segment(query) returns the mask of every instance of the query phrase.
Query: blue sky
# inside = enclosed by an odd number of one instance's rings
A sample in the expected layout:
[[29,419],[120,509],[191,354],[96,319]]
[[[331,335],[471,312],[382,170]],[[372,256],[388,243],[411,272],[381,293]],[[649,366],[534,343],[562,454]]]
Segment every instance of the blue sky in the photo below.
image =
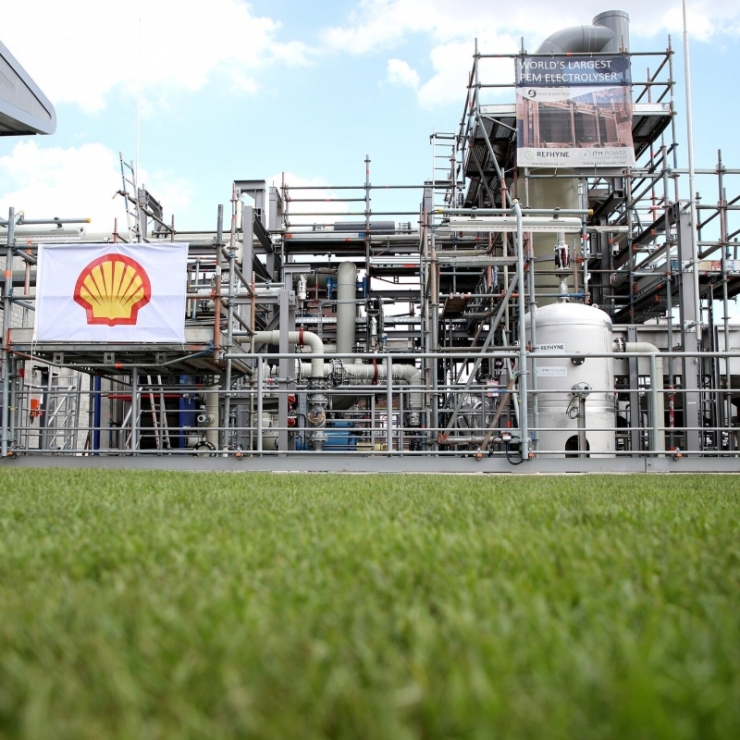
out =
[[[670,32],[676,53],[679,140],[686,144],[680,2],[672,0],[624,0],[613,5],[575,0],[529,0],[508,7],[481,0],[375,0],[328,2],[209,0],[151,0],[124,4],[92,0],[28,0],[5,8],[1,39],[57,107],[58,129],[52,137],[0,138],[0,214],[12,205],[24,209],[28,217],[93,216],[93,231],[110,231],[114,215],[124,218],[120,200],[112,197],[119,186],[118,151],[131,161],[136,157],[137,99],[141,89],[140,178],[175,216],[178,228],[207,228],[214,223],[218,203],[228,204],[233,179],[278,179],[285,171],[290,181],[323,185],[360,184],[364,178],[364,155],[370,154],[373,184],[418,184],[431,176],[430,132],[453,130],[460,118],[475,36],[483,52],[516,51],[521,35],[530,51],[547,35],[568,25],[589,24],[596,13],[615,7],[630,12],[633,50],[664,49]],[[740,167],[740,148],[732,121],[740,117],[734,72],[740,29],[740,10],[734,2],[689,1],[697,166],[714,167],[717,149],[723,148],[726,166]],[[407,196],[405,207],[416,209],[418,196]]]

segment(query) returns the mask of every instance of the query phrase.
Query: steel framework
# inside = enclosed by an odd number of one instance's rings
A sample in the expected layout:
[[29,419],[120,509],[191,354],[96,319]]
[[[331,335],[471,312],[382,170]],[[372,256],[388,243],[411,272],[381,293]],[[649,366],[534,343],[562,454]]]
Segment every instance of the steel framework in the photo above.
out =
[[[633,68],[633,133],[636,167],[545,170],[518,167],[516,106],[485,101],[491,91],[514,86],[485,82],[487,65],[525,56],[475,52],[462,117],[455,131],[431,135],[431,179],[415,185],[373,185],[367,156],[364,184],[322,187],[270,186],[260,180],[234,180],[229,223],[219,205],[214,228],[184,233],[164,221],[162,205],[136,182],[134,168],[120,160],[129,228],[124,233],[88,234],[81,219],[30,220],[12,210],[0,226],[4,239],[2,367],[2,459],[29,464],[76,464],[269,469],[511,471],[735,470],[738,453],[740,334],[731,319],[731,301],[740,291],[737,214],[740,196],[727,197],[727,185],[740,171],[726,168],[719,152],[717,166],[695,172],[718,193],[713,203],[681,189],[687,172],[679,166],[671,43],[664,52],[628,54]],[[188,253],[186,344],[112,345],[35,342],[33,323],[38,247],[58,241],[186,241]],[[541,316],[576,315],[587,306],[585,330],[574,317],[570,339],[553,341]],[[604,343],[587,341],[591,317],[605,315]],[[575,195],[566,204],[547,195],[567,189]],[[410,191],[421,199],[418,211],[403,206]],[[597,397],[607,410],[594,411]]]

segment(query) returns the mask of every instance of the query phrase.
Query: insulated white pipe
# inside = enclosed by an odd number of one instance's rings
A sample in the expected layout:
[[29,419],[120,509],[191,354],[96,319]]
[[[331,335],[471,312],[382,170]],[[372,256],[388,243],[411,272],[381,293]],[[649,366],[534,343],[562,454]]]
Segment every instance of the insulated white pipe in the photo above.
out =
[[[322,340],[317,334],[310,332],[301,330],[288,332],[288,342],[292,344],[296,344],[310,347],[313,356],[310,365],[310,371],[307,375],[312,378],[325,378],[324,351],[324,345]],[[264,331],[256,332],[253,337],[248,340],[253,344],[265,343],[275,345],[279,345],[280,337],[280,330]]]
[[341,354],[351,353],[355,345],[356,289],[357,271],[355,263],[347,261],[339,265],[337,277],[337,352]]
[[205,415],[210,418],[205,425],[205,435],[206,441],[213,445],[215,449],[219,446],[219,432],[218,428],[219,422],[219,385],[217,384],[208,388],[204,394],[205,406]]
[[[385,379],[387,375],[386,365],[380,363],[376,366],[372,365],[345,365],[344,369],[347,375],[354,378],[371,379]],[[412,365],[402,364],[393,364],[392,371],[392,380],[402,380],[411,386],[418,386],[421,382],[421,371]],[[410,392],[410,411],[416,413],[422,411],[422,395],[420,390]]]
[[[386,364],[371,365],[365,364],[344,364],[344,371],[346,375],[354,379],[382,380],[387,377]],[[392,366],[392,380],[403,380],[410,386],[419,386],[421,382],[421,371],[412,365],[398,364]],[[409,409],[413,414],[421,411],[423,406],[422,394],[420,390],[410,392]],[[301,373],[307,375],[311,370],[310,363],[301,363]],[[332,370],[330,365],[324,365],[324,376],[329,376]]]
[[[626,342],[624,348],[626,352],[640,353],[651,355],[655,355],[655,386],[654,390],[655,396],[655,402],[652,407],[656,418],[651,419],[653,427],[662,427],[664,424],[664,397],[663,392],[664,388],[663,377],[663,360],[658,347],[650,343],[644,342]],[[665,452],[665,433],[659,430],[654,444],[657,451]]]

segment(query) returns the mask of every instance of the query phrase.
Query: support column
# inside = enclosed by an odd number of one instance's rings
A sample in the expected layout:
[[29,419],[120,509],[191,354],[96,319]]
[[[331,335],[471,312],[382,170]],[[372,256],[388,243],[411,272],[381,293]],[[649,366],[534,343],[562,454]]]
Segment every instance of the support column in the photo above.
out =
[[10,391],[11,373],[8,337],[11,324],[13,282],[12,281],[14,232],[15,222],[15,209],[11,207],[9,211],[7,230],[6,263],[3,290],[3,311],[2,338],[1,342],[2,352],[1,360],[2,366],[2,411],[0,429],[1,442],[0,457],[5,458],[8,454],[11,441],[9,427]]
[[[295,365],[294,361],[282,356],[279,361],[279,380],[278,387],[279,391],[278,402],[278,445],[280,456],[284,456],[288,449],[288,432],[287,428],[288,420],[288,402],[287,393],[288,387],[286,379],[293,374],[292,369]],[[293,328],[292,324],[289,320],[290,292],[287,287],[280,291],[279,302],[280,329],[279,346],[279,353],[282,355],[290,351],[288,335]]]
[[691,212],[683,208],[679,214],[678,227],[679,286],[681,333],[683,351],[695,355],[684,359],[682,369],[684,394],[683,403],[684,427],[695,427],[685,432],[685,447],[688,452],[701,452],[701,428],[702,424],[698,354],[701,346],[701,317],[696,315],[700,297],[696,295],[697,287],[692,275],[693,261],[692,232]]

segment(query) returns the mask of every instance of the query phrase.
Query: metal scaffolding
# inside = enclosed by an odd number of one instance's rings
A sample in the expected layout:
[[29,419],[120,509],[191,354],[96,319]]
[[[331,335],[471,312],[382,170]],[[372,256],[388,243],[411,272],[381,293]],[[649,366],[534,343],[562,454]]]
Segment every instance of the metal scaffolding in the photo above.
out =
[[[489,95],[513,89],[516,60],[551,57],[552,53],[503,55],[475,50],[462,116],[455,132],[431,134],[431,178],[413,185],[371,183],[371,158],[365,157],[365,180],[357,185],[268,187],[263,180],[234,180],[228,225],[220,205],[212,228],[179,233],[155,197],[136,185],[136,172],[121,158],[123,190],[129,220],[127,234],[89,235],[79,226],[85,219],[30,220],[11,212],[0,224],[4,245],[2,369],[2,459],[41,460],[45,455],[91,462],[119,456],[128,466],[153,457],[212,466],[239,464],[255,469],[480,470],[551,470],[732,469],[738,455],[740,333],[731,318],[731,300],[740,292],[739,197],[726,194],[740,170],[725,168],[720,152],[715,168],[695,170],[705,196],[685,191],[686,171],[679,166],[671,41],[664,52],[623,54],[633,68],[631,132],[636,166],[537,169],[516,164],[522,125],[514,103],[489,102]],[[80,242],[184,242],[189,246],[184,345],[38,342],[33,338],[38,248],[61,239]],[[589,127],[598,142],[613,134],[610,123],[596,124],[573,108],[568,125]],[[512,84],[486,82],[488,61],[511,63]],[[592,60],[607,52],[575,52],[570,56]],[[420,200],[418,210],[405,207],[409,193]]]

